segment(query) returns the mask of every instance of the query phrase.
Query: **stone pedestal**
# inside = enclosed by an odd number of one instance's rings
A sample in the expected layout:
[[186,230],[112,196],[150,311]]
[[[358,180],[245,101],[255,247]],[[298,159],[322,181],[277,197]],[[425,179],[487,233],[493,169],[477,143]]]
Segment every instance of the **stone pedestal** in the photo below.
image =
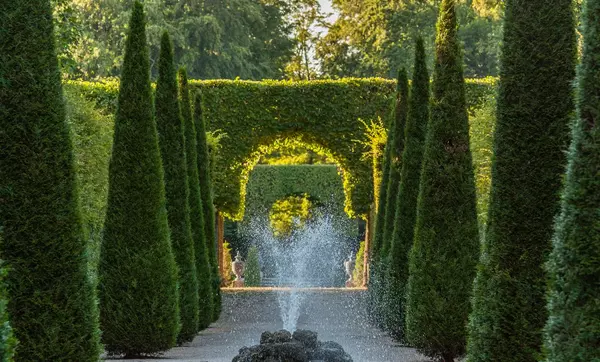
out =
[[244,279],[243,275],[244,275],[245,264],[242,260],[242,258],[239,252],[240,251],[238,251],[234,262],[233,260],[232,265],[233,273],[234,273],[236,277],[232,285],[236,288],[240,288],[244,287]]

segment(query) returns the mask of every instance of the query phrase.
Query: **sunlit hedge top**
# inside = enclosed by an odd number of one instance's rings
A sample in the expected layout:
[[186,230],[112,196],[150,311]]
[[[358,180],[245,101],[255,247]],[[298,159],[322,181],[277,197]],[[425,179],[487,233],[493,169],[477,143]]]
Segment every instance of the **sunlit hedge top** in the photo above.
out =
[[[191,81],[192,85],[202,92],[204,115],[209,130],[219,130],[227,135],[221,142],[221,153],[215,179],[215,202],[217,209],[231,219],[241,219],[244,211],[245,188],[250,170],[255,166],[261,155],[274,149],[300,143],[335,160],[343,172],[346,212],[351,216],[366,216],[373,198],[371,160],[362,156],[369,138],[364,123],[379,117],[388,117],[396,86],[395,81],[376,78],[362,79],[349,78],[340,80],[327,80],[292,82],[288,81],[256,81],[225,80]],[[110,113],[114,113],[119,83],[113,80],[101,82],[73,82],[68,85],[76,87],[89,98],[94,99],[99,107]],[[467,96],[471,110],[479,109],[489,94],[494,92],[495,79],[487,78],[468,81]]]

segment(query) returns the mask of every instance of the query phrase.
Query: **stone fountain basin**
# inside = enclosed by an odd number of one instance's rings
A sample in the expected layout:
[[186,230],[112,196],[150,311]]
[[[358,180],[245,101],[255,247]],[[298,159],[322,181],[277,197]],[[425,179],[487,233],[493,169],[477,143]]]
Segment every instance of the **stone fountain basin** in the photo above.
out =
[[296,330],[293,334],[286,330],[281,330],[276,332],[262,332],[260,340],[260,344],[250,347],[244,347],[239,350],[239,355],[233,358],[232,362],[352,362],[352,359],[338,343],[330,341],[323,342],[319,341],[317,333],[309,330]]

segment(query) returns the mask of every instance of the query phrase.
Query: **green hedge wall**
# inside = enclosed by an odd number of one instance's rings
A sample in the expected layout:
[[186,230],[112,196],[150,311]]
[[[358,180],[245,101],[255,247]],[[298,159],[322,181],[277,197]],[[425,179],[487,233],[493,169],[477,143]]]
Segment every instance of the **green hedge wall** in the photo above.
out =
[[[395,94],[396,81],[373,78],[292,82],[286,81],[236,81],[226,80],[190,81],[191,85],[200,89],[203,96],[203,115],[209,131],[219,130],[227,135],[221,141],[221,156],[217,162],[214,184],[215,206],[229,218],[239,220],[243,217],[247,182],[249,174],[261,155],[270,151],[282,136],[289,137],[331,157],[340,164],[343,174],[346,199],[345,207],[350,216],[366,216],[373,198],[372,173],[372,160],[363,157],[364,145],[368,143],[368,134],[363,122],[390,115],[389,109]],[[94,100],[102,113],[111,114],[115,112],[119,81],[109,79],[98,82],[67,82],[66,87],[75,89],[89,99]],[[473,116],[495,92],[496,78],[468,80],[466,90],[469,113]]]

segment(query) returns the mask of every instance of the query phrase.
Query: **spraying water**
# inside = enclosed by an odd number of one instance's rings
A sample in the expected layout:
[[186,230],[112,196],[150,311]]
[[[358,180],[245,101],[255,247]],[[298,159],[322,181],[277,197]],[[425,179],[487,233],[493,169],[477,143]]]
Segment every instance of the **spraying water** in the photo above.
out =
[[294,232],[291,237],[284,240],[276,238],[266,223],[256,220],[251,223],[250,231],[252,239],[257,240],[262,253],[263,262],[273,269],[275,278],[275,286],[290,288],[287,290],[278,292],[278,300],[283,328],[291,332],[296,331],[302,305],[307,293],[301,288],[320,286],[338,286],[343,280],[343,273],[342,264],[345,246],[343,240],[344,236],[336,231],[336,223],[328,214],[317,217],[301,229]]

